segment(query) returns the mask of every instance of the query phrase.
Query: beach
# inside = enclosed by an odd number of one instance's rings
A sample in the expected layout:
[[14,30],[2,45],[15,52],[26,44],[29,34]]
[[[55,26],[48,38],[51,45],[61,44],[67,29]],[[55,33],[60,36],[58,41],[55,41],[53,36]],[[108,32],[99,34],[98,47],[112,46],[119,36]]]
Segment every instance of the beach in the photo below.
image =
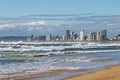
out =
[[89,74],[75,76],[64,79],[62,80],[120,80],[120,66],[113,66],[115,67],[110,67],[104,70],[97,71],[95,72],[87,73]]
[[[120,66],[115,66],[113,67],[108,67],[108,68],[104,70],[100,70],[95,72],[91,72],[83,75],[79,75],[67,78],[63,79],[64,80],[119,80],[120,78]],[[75,70],[55,70],[57,71],[44,72],[46,73],[38,74],[34,74],[28,75],[18,76],[6,78],[0,79],[3,80],[30,80],[28,79],[32,80],[32,78],[39,78],[43,77],[50,76],[63,73],[70,72],[70,73],[74,71]],[[79,71],[81,71],[80,69]]]

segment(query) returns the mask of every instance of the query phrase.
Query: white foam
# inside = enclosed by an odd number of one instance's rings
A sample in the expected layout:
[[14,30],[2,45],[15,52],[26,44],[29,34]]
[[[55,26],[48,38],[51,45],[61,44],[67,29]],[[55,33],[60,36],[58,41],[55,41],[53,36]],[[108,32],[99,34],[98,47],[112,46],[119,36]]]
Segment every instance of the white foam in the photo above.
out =
[[[2,51],[6,51],[11,52],[9,51],[23,52],[23,53],[20,54],[27,56],[42,55],[47,55],[54,54],[56,55],[68,53],[90,53],[107,52],[119,52],[120,50],[120,49],[114,50],[85,50],[81,51],[83,50],[75,51],[62,51],[63,49],[68,48],[86,48],[84,49],[91,48],[95,48],[111,46],[116,46],[120,47],[120,43],[107,43],[91,42],[24,42],[20,41],[22,42],[0,42],[0,45],[5,46],[7,47],[0,47],[0,51],[2,52]],[[0,77],[13,76],[16,74],[16,75],[26,73],[30,73],[43,72],[51,70],[66,69],[79,69],[82,67],[80,66],[75,66],[77,65],[81,65],[79,63],[83,62],[83,63],[87,65],[86,63],[88,63],[92,60],[83,56],[80,57],[76,57],[59,59],[55,58],[50,59],[46,58],[44,61],[44,59],[37,62],[33,62],[19,63],[14,63],[10,64],[0,65]],[[68,46],[63,45],[53,46],[54,45],[48,46],[42,46],[26,45],[29,44],[71,44]],[[24,54],[24,50],[25,51],[30,51],[28,52],[35,51],[44,51],[44,53],[40,52],[41,53]],[[13,45],[18,45],[21,44],[27,44],[25,45],[20,45],[20,47],[18,48],[13,48]],[[76,62],[76,65],[75,65],[71,65],[75,62]],[[0,56],[1,58],[3,53],[1,53]],[[8,53],[11,54],[13,53]]]
[[[34,51],[34,50],[38,51],[39,50],[46,51],[61,50],[65,49],[66,48],[85,48],[83,49],[90,48],[94,48],[99,47],[97,48],[101,47],[116,46],[120,47],[120,43],[106,43],[92,42],[1,42],[1,45],[5,46],[4,45],[9,47],[4,47],[2,48],[1,46],[0,51],[14,51],[18,52],[19,50],[19,52],[30,51]],[[37,47],[33,45],[27,45],[30,44],[72,44],[69,46],[65,46],[61,45],[57,46],[51,46],[53,45],[49,46],[39,46]],[[19,48],[13,48],[13,45],[16,45],[18,44],[27,44],[25,45],[21,45],[21,47]],[[10,45],[11,43],[12,45]]]

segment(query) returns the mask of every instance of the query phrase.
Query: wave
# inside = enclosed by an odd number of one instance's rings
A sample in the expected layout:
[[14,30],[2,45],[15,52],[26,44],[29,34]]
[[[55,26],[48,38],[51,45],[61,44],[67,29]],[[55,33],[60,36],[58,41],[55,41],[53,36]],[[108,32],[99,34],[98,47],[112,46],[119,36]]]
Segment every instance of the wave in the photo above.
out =
[[[98,42],[1,42],[0,45],[0,57],[41,57],[46,56],[57,55],[70,54],[79,53],[77,54],[84,53],[91,53],[106,52],[120,52],[120,42],[113,42],[115,43],[110,42],[106,43]],[[40,46],[35,46],[36,44],[38,45],[45,44],[45,46],[44,45]],[[49,44],[49,46],[46,46],[47,45]],[[61,44],[63,45],[60,45]]]

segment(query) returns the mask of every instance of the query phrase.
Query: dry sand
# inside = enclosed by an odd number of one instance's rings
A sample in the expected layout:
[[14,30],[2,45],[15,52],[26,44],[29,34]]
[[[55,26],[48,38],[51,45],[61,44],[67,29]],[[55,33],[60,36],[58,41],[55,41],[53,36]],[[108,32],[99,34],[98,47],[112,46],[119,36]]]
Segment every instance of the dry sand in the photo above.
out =
[[120,80],[120,66],[115,66],[113,67],[109,67],[108,69],[94,72],[92,73],[87,73],[89,74],[75,76],[69,78],[63,79],[66,80]]

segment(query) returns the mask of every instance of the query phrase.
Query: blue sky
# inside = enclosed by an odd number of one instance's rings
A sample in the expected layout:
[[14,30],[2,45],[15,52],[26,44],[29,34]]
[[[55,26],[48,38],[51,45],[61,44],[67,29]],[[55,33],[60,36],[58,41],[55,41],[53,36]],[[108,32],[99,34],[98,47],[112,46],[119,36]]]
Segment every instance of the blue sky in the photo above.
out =
[[69,29],[74,31],[77,33],[84,28],[86,29],[86,34],[91,31],[99,31],[102,29],[107,29],[109,34],[108,36],[113,36],[119,34],[120,30],[120,0],[0,0],[0,36],[15,35],[28,35],[32,34],[39,35],[45,35],[50,34],[50,33],[54,35],[56,34],[63,35],[65,31],[65,29]]
[[21,16],[35,14],[80,14],[87,13],[104,14],[114,14],[112,15],[120,14],[120,4],[119,6],[120,0],[0,0],[0,16],[8,17]]

